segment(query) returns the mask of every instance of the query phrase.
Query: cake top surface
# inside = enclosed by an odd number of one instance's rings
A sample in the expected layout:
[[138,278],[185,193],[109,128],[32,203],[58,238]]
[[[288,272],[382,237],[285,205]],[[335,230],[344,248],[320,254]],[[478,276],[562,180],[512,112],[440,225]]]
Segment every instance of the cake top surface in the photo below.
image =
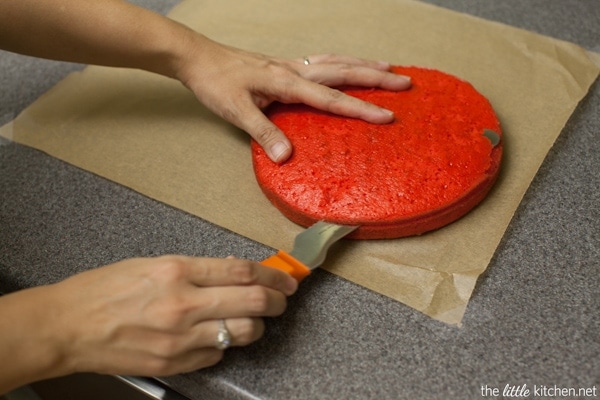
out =
[[366,223],[414,217],[457,201],[484,180],[492,166],[492,143],[483,134],[486,129],[500,133],[499,121],[490,103],[469,83],[440,71],[415,67],[393,67],[394,72],[411,76],[413,84],[409,90],[394,92],[377,89],[345,88],[343,92],[394,111],[397,120],[389,124],[376,125],[359,120],[336,116],[304,105],[275,104],[268,112],[269,118],[288,136],[294,148],[293,154],[288,161],[280,165],[271,162],[259,146],[253,142],[253,159],[258,182],[265,192],[276,193],[282,202],[317,220],[348,221]]

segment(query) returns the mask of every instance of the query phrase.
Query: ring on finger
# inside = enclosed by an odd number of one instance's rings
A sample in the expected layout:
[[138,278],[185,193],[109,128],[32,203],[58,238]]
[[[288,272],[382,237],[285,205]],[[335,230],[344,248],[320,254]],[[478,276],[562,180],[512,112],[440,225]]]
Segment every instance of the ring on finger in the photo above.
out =
[[310,60],[308,56],[305,56],[304,55],[303,60],[304,65],[308,65],[307,66],[311,64]]
[[231,346],[232,338],[231,334],[227,328],[225,321],[225,319],[219,319],[219,328],[217,334],[216,342],[215,347],[220,350],[225,350]]

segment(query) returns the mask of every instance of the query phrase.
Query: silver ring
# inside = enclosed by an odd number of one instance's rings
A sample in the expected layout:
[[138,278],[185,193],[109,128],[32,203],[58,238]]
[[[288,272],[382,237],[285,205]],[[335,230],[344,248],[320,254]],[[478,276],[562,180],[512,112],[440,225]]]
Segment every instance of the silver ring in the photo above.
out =
[[227,328],[224,319],[219,319],[219,329],[217,335],[216,343],[215,347],[220,350],[224,350],[230,347],[232,338],[230,333]]
[[304,55],[303,60],[304,65],[308,65],[307,66],[311,64],[311,63],[308,56],[305,56]]

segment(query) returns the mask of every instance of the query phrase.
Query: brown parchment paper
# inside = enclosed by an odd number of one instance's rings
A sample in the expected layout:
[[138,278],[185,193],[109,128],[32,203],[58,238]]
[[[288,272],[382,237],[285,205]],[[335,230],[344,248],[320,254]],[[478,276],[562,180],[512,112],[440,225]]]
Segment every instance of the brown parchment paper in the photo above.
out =
[[[400,64],[438,68],[467,80],[490,99],[501,120],[505,137],[505,156],[501,176],[487,199],[467,216],[443,229],[418,237],[381,241],[345,241],[332,251],[324,269],[404,303],[436,319],[459,325],[478,276],[485,270],[519,202],[548,151],[581,98],[600,72],[583,49],[568,43],[421,3],[407,0],[311,0],[276,2],[264,0],[225,1],[221,0],[185,1],[173,10],[170,16],[223,43],[278,56],[296,58],[307,54],[342,53]],[[276,248],[289,249],[300,228],[283,217],[263,196],[254,179],[247,135],[208,112],[180,83],[141,71],[90,67],[65,79],[0,131],[2,135],[30,146],[253,239]]]

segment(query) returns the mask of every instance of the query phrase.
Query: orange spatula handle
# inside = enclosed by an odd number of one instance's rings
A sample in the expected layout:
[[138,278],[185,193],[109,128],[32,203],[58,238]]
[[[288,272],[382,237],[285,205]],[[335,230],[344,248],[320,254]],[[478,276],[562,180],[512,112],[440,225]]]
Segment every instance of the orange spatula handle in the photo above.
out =
[[261,262],[261,264],[267,266],[281,270],[288,273],[294,277],[298,282],[302,281],[304,278],[310,274],[311,270],[303,264],[287,253],[283,250],[279,250],[278,253],[268,258]]

